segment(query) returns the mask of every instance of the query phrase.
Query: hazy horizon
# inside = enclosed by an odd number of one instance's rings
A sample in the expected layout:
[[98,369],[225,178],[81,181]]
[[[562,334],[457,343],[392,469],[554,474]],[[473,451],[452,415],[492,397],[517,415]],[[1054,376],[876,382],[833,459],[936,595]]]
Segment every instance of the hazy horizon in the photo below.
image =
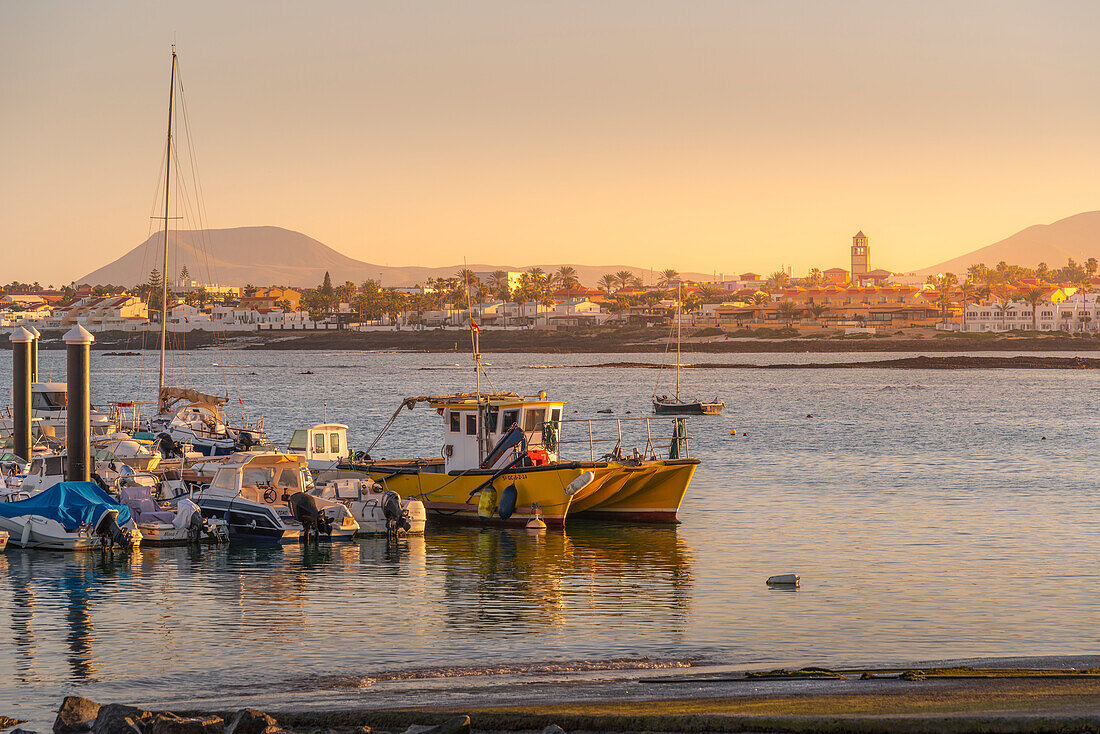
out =
[[790,2],[565,2],[543,5],[483,1],[456,5],[401,2],[284,4],[196,2],[181,8],[135,2],[3,4],[0,8],[3,111],[0,121],[0,279],[63,283],[112,261],[147,238],[164,145],[170,44],[177,43],[210,228],[273,225],[305,233],[351,257],[382,265],[437,266],[460,262],[615,262],[701,272],[845,266],[852,233],[869,234],[876,266],[898,271],[926,267],[1009,236],[1022,228],[1097,209],[1100,102],[1090,91],[1100,7],[1088,2]]

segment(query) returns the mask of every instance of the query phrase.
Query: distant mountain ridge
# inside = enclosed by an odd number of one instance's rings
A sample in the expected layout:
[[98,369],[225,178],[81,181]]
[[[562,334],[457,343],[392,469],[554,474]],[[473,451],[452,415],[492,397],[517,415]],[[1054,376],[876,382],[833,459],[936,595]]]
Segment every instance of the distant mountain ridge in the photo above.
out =
[[915,276],[922,280],[929,275],[950,272],[962,276],[969,266],[980,262],[992,268],[1000,261],[1033,268],[1043,261],[1052,269],[1063,266],[1070,257],[1081,263],[1089,257],[1100,257],[1100,211],[1090,211],[1067,217],[1049,224],[1032,225],[1009,237],[956,258],[916,271]]
[[[169,242],[169,261],[173,277],[185,266],[194,280],[208,284],[307,287],[319,286],[328,271],[336,284],[348,280],[359,283],[369,278],[381,280],[386,287],[409,286],[424,282],[430,277],[453,277],[463,265],[433,268],[423,267],[388,267],[355,260],[302,233],[274,226],[255,226],[221,229],[171,231]],[[144,242],[112,262],[75,281],[79,283],[133,286],[146,281],[155,263],[159,263],[163,244],[163,232],[157,232]],[[467,266],[475,272],[499,270],[521,271],[536,266],[550,272],[563,265],[575,267],[582,284],[594,288],[601,275],[627,269],[648,280],[649,269],[625,265],[594,266],[564,263],[517,266],[474,263]],[[684,272],[681,276],[694,280],[710,280],[710,275]]]

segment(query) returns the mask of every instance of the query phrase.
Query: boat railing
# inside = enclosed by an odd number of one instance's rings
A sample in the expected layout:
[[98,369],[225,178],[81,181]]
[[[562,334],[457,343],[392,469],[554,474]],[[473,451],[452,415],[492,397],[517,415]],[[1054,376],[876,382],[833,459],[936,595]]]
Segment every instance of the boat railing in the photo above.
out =
[[[536,439],[528,447],[556,452],[564,459],[565,447],[582,447],[587,444],[590,462],[608,458],[612,459],[635,458],[656,460],[690,458],[686,416],[677,416],[666,418],[638,417],[634,418],[610,418],[566,419],[543,422],[535,433]],[[633,442],[632,454],[624,454],[624,441]],[[666,433],[666,429],[659,426],[671,425],[671,433]]]

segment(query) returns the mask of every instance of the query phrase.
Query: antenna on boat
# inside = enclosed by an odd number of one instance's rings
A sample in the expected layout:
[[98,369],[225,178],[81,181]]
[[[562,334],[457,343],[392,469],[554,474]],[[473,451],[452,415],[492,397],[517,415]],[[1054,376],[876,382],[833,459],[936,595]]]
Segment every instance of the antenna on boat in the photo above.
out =
[[462,275],[462,279],[466,297],[467,312],[470,325],[471,342],[475,371],[475,382],[477,405],[477,441],[479,453],[479,465],[485,457],[484,422],[482,414],[482,398],[480,385],[481,371],[479,344],[479,338],[480,334],[479,327],[474,320],[470,295],[470,273],[467,262],[464,256]]
[[172,150],[175,82],[177,59],[174,42],[172,48],[170,90],[168,121],[165,183],[164,228],[162,291],[161,328],[159,364],[158,393],[157,392],[158,409],[165,383],[165,355],[167,328],[167,293],[169,234],[170,175],[172,162]]

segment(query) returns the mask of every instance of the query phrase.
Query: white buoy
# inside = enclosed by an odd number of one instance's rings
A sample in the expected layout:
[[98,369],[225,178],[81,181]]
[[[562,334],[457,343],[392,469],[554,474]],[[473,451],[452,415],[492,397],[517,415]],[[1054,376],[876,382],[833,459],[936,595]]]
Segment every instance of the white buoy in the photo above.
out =
[[770,586],[794,586],[796,587],[800,585],[800,577],[796,574],[783,574],[774,576],[768,578],[766,583]]
[[534,512],[534,516],[527,523],[525,527],[530,530],[544,530],[548,527],[541,517],[541,510],[537,504],[533,504],[532,508]]

